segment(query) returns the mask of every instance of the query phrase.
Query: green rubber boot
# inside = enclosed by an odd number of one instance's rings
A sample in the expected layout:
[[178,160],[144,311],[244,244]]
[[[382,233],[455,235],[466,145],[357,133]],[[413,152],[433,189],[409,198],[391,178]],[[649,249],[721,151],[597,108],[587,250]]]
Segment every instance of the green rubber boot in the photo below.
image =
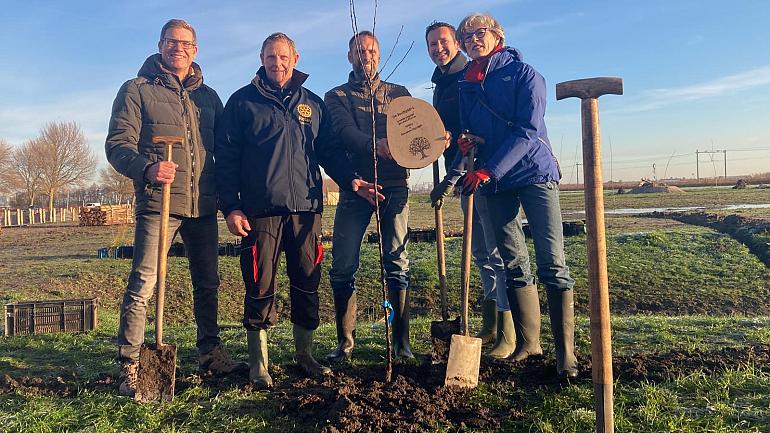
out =
[[475,337],[481,339],[483,345],[490,344],[497,341],[497,330],[499,327],[497,320],[499,316],[497,310],[496,300],[485,300],[482,304],[482,323],[481,328]]
[[313,336],[314,331],[306,329],[294,323],[293,328],[293,334],[295,342],[295,348],[296,350],[294,358],[295,362],[310,376],[315,377],[331,374],[331,369],[318,363],[312,356]]
[[560,379],[569,379],[577,377],[578,373],[578,362],[574,354],[574,297],[573,290],[547,290],[550,321],[554,340],[557,368],[557,373]]
[[540,343],[540,335],[541,323],[539,299],[536,285],[529,285],[524,287],[508,289],[508,296],[515,329],[516,341],[516,348],[514,352],[508,359],[515,361],[521,361],[533,355],[542,355],[543,352]]
[[273,382],[271,377],[268,372],[268,358],[267,333],[265,329],[255,331],[247,330],[247,339],[249,358],[249,380],[259,388],[266,389],[273,387]]
[[487,353],[488,356],[498,359],[504,359],[509,357],[514,352],[516,344],[515,328],[511,312],[509,311],[502,311],[497,313],[497,327],[496,340],[494,345]]

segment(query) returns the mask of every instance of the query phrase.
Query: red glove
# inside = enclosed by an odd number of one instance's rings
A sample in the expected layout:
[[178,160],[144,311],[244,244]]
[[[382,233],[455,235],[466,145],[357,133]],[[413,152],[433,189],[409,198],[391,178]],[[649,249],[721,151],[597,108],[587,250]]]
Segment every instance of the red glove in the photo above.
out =
[[469,172],[464,176],[463,185],[463,194],[468,195],[473,194],[479,186],[484,184],[490,181],[491,177],[490,173],[485,169],[481,169],[474,171]]
[[476,135],[472,134],[468,132],[465,132],[460,134],[457,140],[458,146],[460,151],[463,156],[466,156],[468,152],[472,149],[477,145],[486,143],[484,139]]
[[462,155],[465,156],[469,153],[468,152],[476,146],[476,141],[469,139],[462,135],[457,141],[459,149]]

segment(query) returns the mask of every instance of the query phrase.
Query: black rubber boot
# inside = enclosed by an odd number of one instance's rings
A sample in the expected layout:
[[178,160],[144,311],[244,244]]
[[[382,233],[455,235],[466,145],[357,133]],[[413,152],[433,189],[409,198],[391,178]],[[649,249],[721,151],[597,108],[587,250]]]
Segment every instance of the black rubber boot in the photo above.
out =
[[316,377],[331,374],[331,369],[318,363],[314,358],[312,354],[313,350],[313,330],[309,330],[297,324],[293,324],[293,334],[295,342],[295,353],[294,360],[309,376]]
[[268,373],[268,357],[267,334],[266,330],[247,330],[247,339],[249,358],[249,380],[259,388],[263,389],[272,388],[273,384],[272,378]]
[[357,298],[356,293],[354,290],[350,295],[334,296],[335,316],[338,344],[336,348],[325,357],[330,362],[337,363],[345,361],[351,358],[355,337],[355,329],[357,309]]
[[578,373],[578,363],[574,353],[574,295],[573,290],[547,290],[548,303],[551,327],[554,340],[557,369],[557,373],[560,379],[569,379],[577,377]]
[[483,345],[490,344],[496,341],[498,324],[497,323],[498,316],[496,300],[485,300],[482,304],[482,323],[481,328],[475,337],[481,339]]
[[393,354],[396,359],[415,359],[411,351],[409,341],[409,326],[410,314],[408,289],[389,289],[388,294],[390,302],[393,308],[394,314],[392,329]]
[[508,359],[515,361],[521,361],[533,355],[542,355],[543,352],[540,343],[540,335],[541,323],[539,299],[536,285],[529,285],[524,287],[511,289],[507,290],[513,321],[515,326],[516,344],[516,348],[514,352]]

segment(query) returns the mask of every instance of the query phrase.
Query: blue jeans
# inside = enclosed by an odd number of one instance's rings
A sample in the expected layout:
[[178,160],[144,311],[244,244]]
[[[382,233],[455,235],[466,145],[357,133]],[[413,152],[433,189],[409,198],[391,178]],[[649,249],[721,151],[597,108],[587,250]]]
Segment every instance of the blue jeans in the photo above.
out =
[[[355,289],[355,274],[360,264],[360,248],[367,227],[375,210],[373,206],[353,192],[343,190],[340,194],[340,200],[336,209],[333,233],[332,264],[329,274],[330,282],[335,296],[349,296]],[[383,257],[387,288],[393,290],[407,289],[409,281],[407,252],[408,234],[408,189],[404,187],[386,190],[382,192],[385,198],[380,204],[381,226]]]
[[[204,354],[212,350],[220,341],[217,321],[219,276],[218,271],[218,227],[215,215],[198,218],[184,218],[170,217],[167,252],[177,232],[181,235],[188,259],[193,289],[193,311],[197,326],[197,346],[199,354]],[[147,305],[156,287],[160,215],[155,213],[137,215],[136,219],[133,262],[120,312],[120,321],[117,339],[119,361],[138,360],[140,347],[144,340]]]
[[508,290],[519,288],[533,283],[528,258],[520,254],[524,238],[520,223],[516,222],[520,206],[524,209],[532,234],[535,251],[538,280],[549,290],[568,290],[573,288],[575,282],[570,276],[564,253],[564,246],[558,184],[552,181],[525,186],[485,196],[498,247],[506,267],[507,283]]
[[[498,251],[491,221],[489,219],[489,213],[486,202],[486,197],[476,194],[474,198],[474,207],[472,231],[471,251],[479,271],[484,293],[484,301],[495,300],[499,311],[506,311],[510,310],[507,294],[505,287],[506,276],[504,263]],[[461,194],[461,207],[464,213],[467,208],[468,197]],[[521,225],[520,218],[516,218],[516,222]],[[523,257],[527,257],[526,248],[523,253]]]

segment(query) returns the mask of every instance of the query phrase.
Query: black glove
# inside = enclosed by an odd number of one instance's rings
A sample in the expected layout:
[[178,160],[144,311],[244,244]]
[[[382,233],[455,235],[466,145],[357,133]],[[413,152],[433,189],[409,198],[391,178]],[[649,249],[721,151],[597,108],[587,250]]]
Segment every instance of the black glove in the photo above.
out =
[[432,190],[430,194],[431,204],[432,207],[439,208],[443,205],[443,199],[451,195],[453,191],[454,187],[448,180],[444,179]]

